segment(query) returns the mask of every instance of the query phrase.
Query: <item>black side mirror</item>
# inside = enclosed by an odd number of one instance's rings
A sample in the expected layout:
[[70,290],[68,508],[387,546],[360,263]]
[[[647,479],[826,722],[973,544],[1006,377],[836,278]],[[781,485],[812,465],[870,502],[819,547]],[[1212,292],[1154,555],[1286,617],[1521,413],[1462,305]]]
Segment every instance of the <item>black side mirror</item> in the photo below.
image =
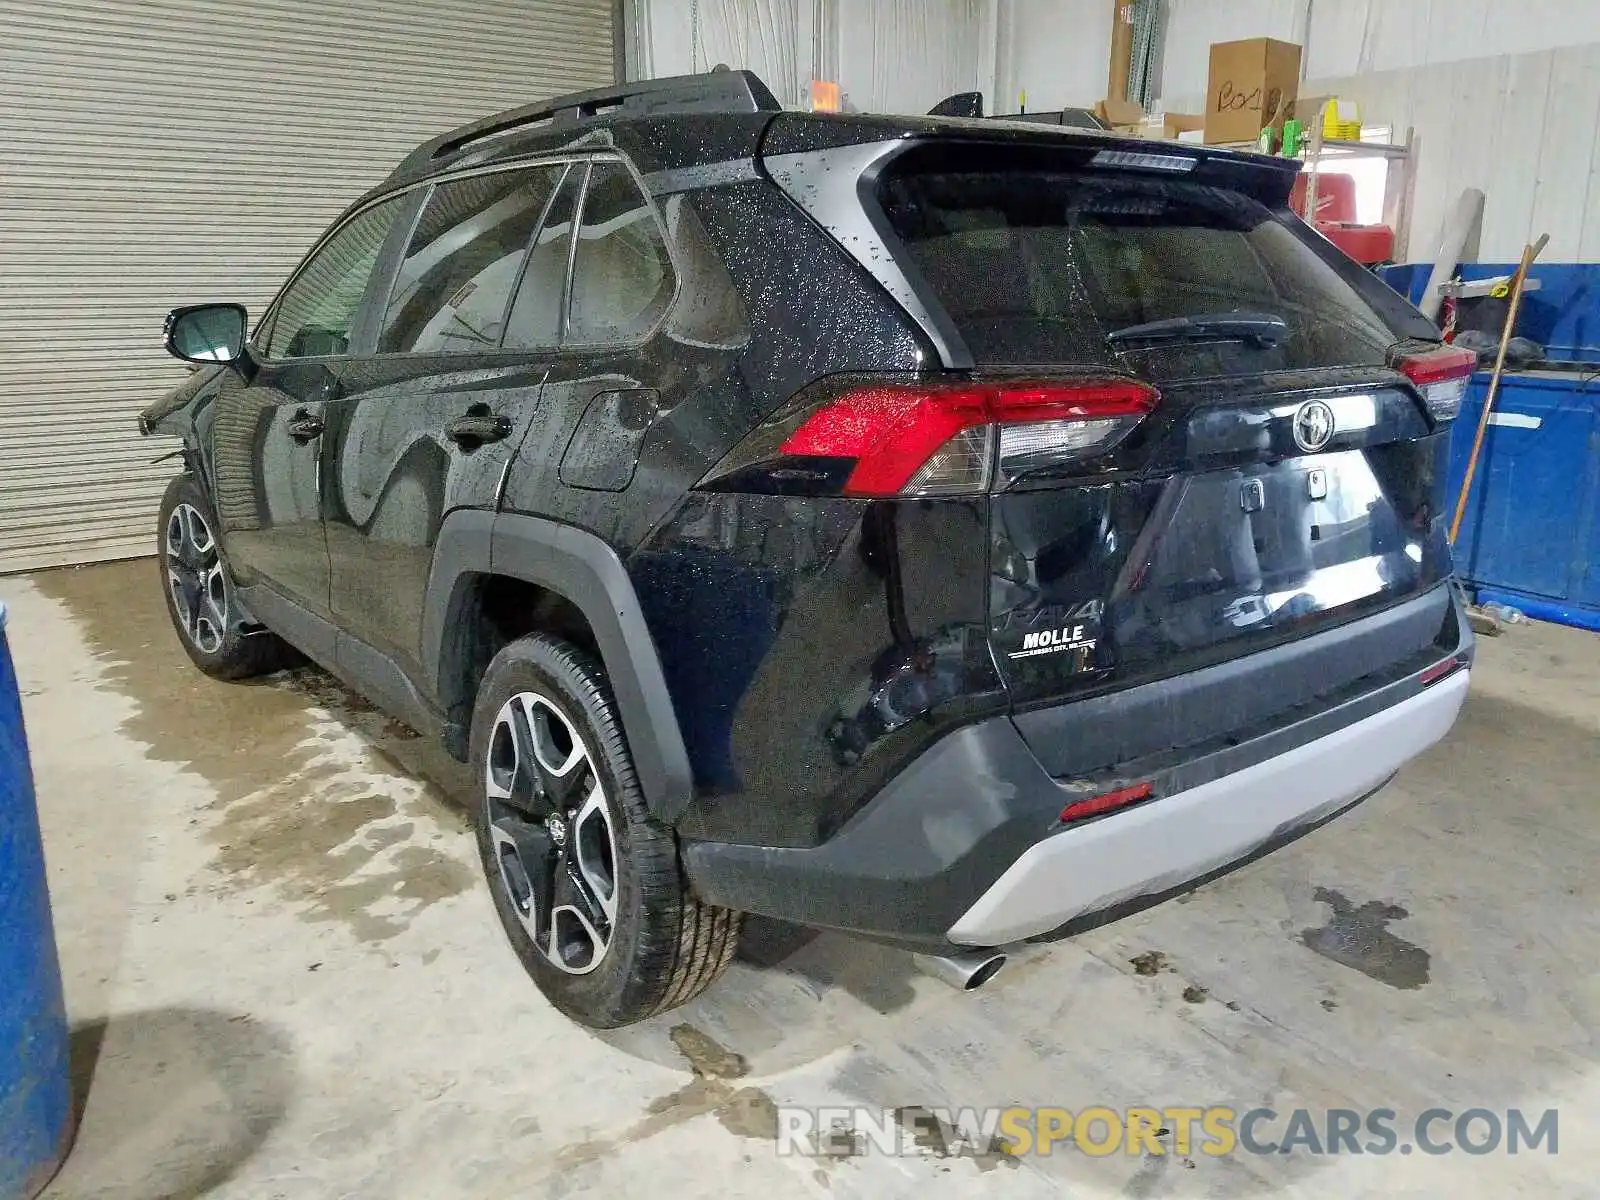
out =
[[243,357],[247,335],[247,312],[243,306],[232,304],[205,304],[174,309],[167,315],[163,335],[164,345],[168,352],[184,361],[197,364],[234,364]]

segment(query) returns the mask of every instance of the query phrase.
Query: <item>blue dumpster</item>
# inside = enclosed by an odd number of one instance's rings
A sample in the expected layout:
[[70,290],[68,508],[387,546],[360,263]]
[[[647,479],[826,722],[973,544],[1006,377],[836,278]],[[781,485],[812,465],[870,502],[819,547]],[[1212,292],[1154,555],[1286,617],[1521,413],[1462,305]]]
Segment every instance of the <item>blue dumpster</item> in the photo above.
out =
[[16,679],[5,630],[6,610],[0,603],[0,1200],[31,1200],[52,1177],[68,1149],[73,1129],[68,1065],[68,1033],[29,758]]

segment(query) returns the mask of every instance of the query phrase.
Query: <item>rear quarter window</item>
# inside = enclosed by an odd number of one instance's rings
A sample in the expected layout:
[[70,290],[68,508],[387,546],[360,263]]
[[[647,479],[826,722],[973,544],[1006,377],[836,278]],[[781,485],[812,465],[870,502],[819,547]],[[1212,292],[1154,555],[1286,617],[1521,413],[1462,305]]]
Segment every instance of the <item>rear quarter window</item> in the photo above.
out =
[[[962,334],[979,365],[1081,365],[1132,371],[1158,381],[1271,370],[1382,364],[1397,335],[1359,293],[1301,239],[1309,235],[1244,194],[1183,181],[1089,171],[904,170],[880,183],[879,199],[905,257]],[[1239,313],[1261,314],[1282,319],[1282,335],[1258,340],[1200,333],[1119,341],[1108,336],[1147,323]]]

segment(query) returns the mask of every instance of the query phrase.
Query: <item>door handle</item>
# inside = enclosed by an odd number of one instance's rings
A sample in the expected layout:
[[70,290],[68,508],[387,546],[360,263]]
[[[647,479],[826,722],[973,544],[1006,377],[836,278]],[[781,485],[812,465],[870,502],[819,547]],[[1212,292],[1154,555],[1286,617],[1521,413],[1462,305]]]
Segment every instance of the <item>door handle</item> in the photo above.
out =
[[445,437],[468,450],[474,449],[484,444],[501,441],[509,436],[514,428],[510,418],[496,415],[485,404],[474,404],[466,413],[451,420],[445,424],[443,431]]
[[304,444],[321,435],[325,427],[321,417],[301,409],[293,415],[286,426],[288,433],[296,442]]

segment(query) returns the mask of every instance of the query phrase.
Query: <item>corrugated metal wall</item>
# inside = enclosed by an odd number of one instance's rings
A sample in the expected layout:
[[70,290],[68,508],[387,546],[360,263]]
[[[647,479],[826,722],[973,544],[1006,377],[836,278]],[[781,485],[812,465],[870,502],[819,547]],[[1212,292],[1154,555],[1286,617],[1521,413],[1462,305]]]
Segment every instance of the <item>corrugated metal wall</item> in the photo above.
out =
[[258,312],[329,220],[424,137],[500,108],[613,79],[613,0],[394,0],[263,0],[232,6],[188,0],[0,0],[0,408],[0,572],[143,553],[153,548],[155,505],[173,466],[149,461],[171,447],[136,435],[136,412],[184,375],[160,347],[161,318],[175,304],[234,299]]

